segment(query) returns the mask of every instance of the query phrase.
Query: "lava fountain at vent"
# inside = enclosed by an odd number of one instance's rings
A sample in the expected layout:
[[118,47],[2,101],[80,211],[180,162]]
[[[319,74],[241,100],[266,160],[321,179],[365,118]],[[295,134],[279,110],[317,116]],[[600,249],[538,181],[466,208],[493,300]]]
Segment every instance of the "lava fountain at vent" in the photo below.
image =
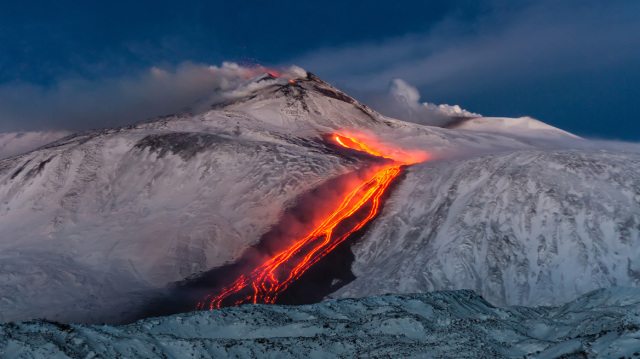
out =
[[[211,294],[198,304],[197,309],[218,309],[225,302],[229,305],[238,305],[246,303],[274,303],[280,293],[287,289],[290,284],[297,279],[307,270],[377,215],[380,205],[380,199],[391,183],[401,172],[400,166],[417,162],[415,155],[405,155],[395,156],[388,154],[382,149],[375,149],[352,136],[334,135],[333,140],[341,146],[355,150],[366,152],[374,156],[390,159],[395,162],[383,167],[363,183],[349,193],[329,216],[305,237],[296,241],[288,248],[276,254],[250,273],[242,275],[231,284],[225,287],[217,294]],[[369,202],[367,214],[351,221],[344,222],[361,209],[366,209]],[[348,222],[348,228],[337,234],[336,227]],[[422,160],[426,157],[422,154]]]

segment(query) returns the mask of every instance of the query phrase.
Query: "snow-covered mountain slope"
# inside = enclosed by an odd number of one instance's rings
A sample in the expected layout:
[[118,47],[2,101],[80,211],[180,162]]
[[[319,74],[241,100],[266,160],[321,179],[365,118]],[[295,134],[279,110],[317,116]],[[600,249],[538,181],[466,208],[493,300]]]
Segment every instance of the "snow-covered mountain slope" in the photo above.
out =
[[33,132],[22,132],[0,133],[0,160],[24,153],[28,152],[42,146],[62,138],[71,134],[71,132],[65,131],[35,131]]
[[614,287],[591,293],[560,307],[527,308],[521,307],[495,308],[472,291],[438,292],[423,294],[391,295],[354,300],[337,300],[306,306],[278,306],[252,305],[148,319],[126,326],[90,326],[42,321],[0,324],[0,355],[9,358],[91,358],[95,357],[178,358],[192,357],[281,358],[342,358],[365,357],[388,358],[523,358],[614,358],[638,356],[640,349],[640,289]]
[[575,139],[579,137],[530,117],[511,118],[499,117],[473,117],[471,118],[462,118],[447,125],[446,127],[452,129],[499,133],[526,137],[560,139],[565,138],[571,138]]
[[0,291],[2,298],[0,320],[45,316],[58,319],[97,322],[118,319],[141,302],[140,293],[225,263],[236,258],[276,221],[288,202],[327,179],[353,168],[356,162],[332,152],[320,144],[275,142],[226,137],[212,134],[140,129],[86,134],[50,148],[0,162],[1,195]]
[[392,195],[381,216],[358,245],[354,246],[355,260],[353,271],[358,278],[333,295],[340,297],[354,297],[390,293],[472,288],[496,305],[556,305],[594,289],[616,285],[640,287],[640,154],[589,150],[558,150],[554,151],[521,151],[481,156],[457,160],[418,164],[409,168],[407,176]]

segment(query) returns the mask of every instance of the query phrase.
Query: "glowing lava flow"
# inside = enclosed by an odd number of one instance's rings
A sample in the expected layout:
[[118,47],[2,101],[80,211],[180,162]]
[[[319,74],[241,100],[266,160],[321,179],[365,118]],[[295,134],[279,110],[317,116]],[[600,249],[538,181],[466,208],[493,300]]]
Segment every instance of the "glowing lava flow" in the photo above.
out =
[[[208,295],[203,301],[198,304],[197,309],[207,308],[212,309],[219,308],[225,300],[230,304],[237,305],[245,303],[274,303],[278,295],[284,291],[291,283],[297,279],[308,269],[335,248],[352,234],[360,229],[378,213],[381,198],[385,191],[393,180],[400,172],[400,166],[405,163],[397,163],[383,168],[370,178],[348,194],[341,203],[321,224],[305,237],[297,241],[293,245],[277,254],[249,274],[242,275],[230,285],[222,289],[218,295]],[[353,149],[367,152],[375,156],[384,157],[381,153],[373,150],[353,137],[334,135],[333,139],[342,146]],[[336,227],[360,210],[367,208],[368,202],[371,206],[365,216],[347,222],[348,228],[337,234]]]
[[367,146],[363,143],[352,137],[344,135],[334,135],[333,137],[338,143],[344,147],[361,151],[366,152],[374,156],[386,158],[392,159],[385,156],[378,151],[373,150]]

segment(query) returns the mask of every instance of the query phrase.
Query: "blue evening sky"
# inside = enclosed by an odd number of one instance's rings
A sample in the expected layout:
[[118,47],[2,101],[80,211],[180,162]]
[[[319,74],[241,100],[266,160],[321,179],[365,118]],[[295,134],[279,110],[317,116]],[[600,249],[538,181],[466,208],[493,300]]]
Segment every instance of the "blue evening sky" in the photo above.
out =
[[[473,1],[328,1],[228,2],[184,0],[180,1],[120,1],[100,2],[74,1],[2,1],[0,9],[0,130],[74,127],[55,112],[66,113],[65,106],[74,106],[74,99],[64,99],[64,94],[93,91],[108,82],[134,80],[154,66],[171,71],[185,62],[220,66],[223,61],[272,66],[299,65],[349,93],[367,99],[366,93],[384,93],[393,78],[401,78],[419,89],[422,101],[453,104],[487,116],[531,116],[582,136],[640,141],[640,118],[637,107],[640,90],[640,1],[553,0]],[[107,103],[111,98],[106,90],[97,91]],[[92,115],[78,110],[73,114],[86,117]]]

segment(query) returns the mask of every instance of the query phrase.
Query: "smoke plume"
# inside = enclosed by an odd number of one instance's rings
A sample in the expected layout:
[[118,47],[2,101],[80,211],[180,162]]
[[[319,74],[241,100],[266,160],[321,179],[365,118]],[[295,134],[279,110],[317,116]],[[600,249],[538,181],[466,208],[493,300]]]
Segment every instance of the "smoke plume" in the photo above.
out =
[[[43,86],[20,82],[0,85],[0,133],[4,132],[65,129],[72,130],[120,126],[157,116],[200,110],[213,103],[226,97],[237,95],[244,89],[250,89],[252,85],[248,78],[267,70],[261,67],[249,68],[226,62],[219,67],[185,62],[174,68],[153,67],[132,77],[104,78],[99,79],[69,78],[61,80],[51,86]],[[281,71],[287,75],[293,77],[299,76],[302,70],[294,67]]]

